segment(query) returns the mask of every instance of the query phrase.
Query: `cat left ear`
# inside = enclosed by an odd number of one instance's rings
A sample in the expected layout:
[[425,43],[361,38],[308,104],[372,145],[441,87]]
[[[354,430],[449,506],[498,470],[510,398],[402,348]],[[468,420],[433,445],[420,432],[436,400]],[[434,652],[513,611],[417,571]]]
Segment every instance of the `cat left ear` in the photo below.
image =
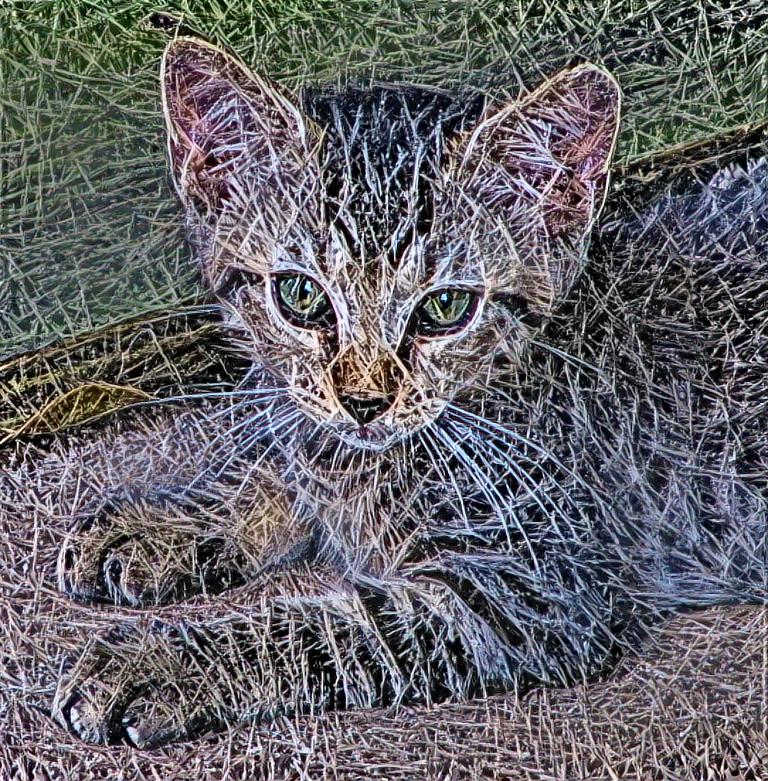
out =
[[461,149],[458,176],[473,193],[477,202],[499,218],[519,240],[518,252],[524,265],[525,293],[534,307],[546,312],[564,294],[579,271],[592,225],[604,202],[619,123],[620,95],[618,84],[610,74],[590,63],[561,72],[525,98],[501,108],[480,123]]
[[201,40],[180,37],[169,43],[163,55],[161,77],[163,102],[174,181],[181,197],[190,199],[197,208],[215,211],[232,192],[237,172],[248,171],[250,187],[286,182],[291,174],[305,166],[305,127],[298,109],[277,88],[249,72],[245,65],[220,49]]

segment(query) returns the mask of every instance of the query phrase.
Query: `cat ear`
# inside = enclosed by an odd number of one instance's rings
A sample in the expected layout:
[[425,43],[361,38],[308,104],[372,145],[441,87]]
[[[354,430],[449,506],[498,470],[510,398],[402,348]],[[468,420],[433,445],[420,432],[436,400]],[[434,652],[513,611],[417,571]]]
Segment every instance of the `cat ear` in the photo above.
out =
[[175,184],[182,199],[188,199],[198,208],[214,212],[243,183],[236,184],[237,175],[247,171],[249,188],[273,185],[284,186],[286,177],[302,168],[305,158],[305,128],[299,110],[272,85],[249,72],[246,66],[213,45],[191,38],[178,38],[167,46],[162,60],[161,77],[163,102],[168,134],[169,151]]
[[502,220],[516,244],[516,252],[523,264],[524,291],[531,305],[546,313],[567,290],[583,264],[591,227],[601,208],[607,191],[609,168],[616,141],[620,109],[620,90],[614,78],[594,65],[585,64],[562,72],[522,100],[505,106],[481,122],[460,151],[459,176],[480,206]]

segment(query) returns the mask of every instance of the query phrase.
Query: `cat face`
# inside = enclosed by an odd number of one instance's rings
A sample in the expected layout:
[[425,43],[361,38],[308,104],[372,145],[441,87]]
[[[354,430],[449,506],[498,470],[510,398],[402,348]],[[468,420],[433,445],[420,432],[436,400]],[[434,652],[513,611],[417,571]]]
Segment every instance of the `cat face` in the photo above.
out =
[[218,292],[253,358],[283,384],[306,415],[354,447],[382,450],[433,422],[465,393],[480,394],[500,369],[517,363],[527,343],[522,309],[544,318],[566,292],[583,264],[589,231],[603,200],[618,123],[618,89],[612,78],[590,64],[563,72],[524,99],[479,113],[439,92],[391,87],[341,93],[306,93],[301,106],[218,49],[197,41],[180,38],[167,48],[163,66],[163,92],[175,184],[187,209],[190,234],[208,283]]

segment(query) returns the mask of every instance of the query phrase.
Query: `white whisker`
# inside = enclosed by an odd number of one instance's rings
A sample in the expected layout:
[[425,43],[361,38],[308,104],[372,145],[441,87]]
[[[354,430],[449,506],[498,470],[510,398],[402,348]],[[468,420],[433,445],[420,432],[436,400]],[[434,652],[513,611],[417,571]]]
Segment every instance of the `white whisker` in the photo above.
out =
[[[489,477],[479,467],[477,463],[467,456],[461,448],[460,443],[454,443],[446,429],[435,429],[438,437],[467,469],[467,474],[471,477],[486,499],[505,529],[508,529],[507,523],[508,519],[512,520],[517,530],[520,534],[528,549],[532,562],[537,563],[537,558],[531,542],[525,529],[515,514],[514,508],[510,502],[500,495],[497,489],[490,481]],[[513,548],[513,540],[508,536],[508,547]]]

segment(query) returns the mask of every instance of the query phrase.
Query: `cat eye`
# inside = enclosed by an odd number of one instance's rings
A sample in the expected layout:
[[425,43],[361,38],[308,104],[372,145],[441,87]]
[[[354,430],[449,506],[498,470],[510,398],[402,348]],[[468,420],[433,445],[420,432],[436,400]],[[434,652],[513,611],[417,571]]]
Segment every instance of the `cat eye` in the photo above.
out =
[[433,292],[424,297],[415,311],[415,329],[425,335],[445,335],[459,331],[468,323],[475,311],[479,297],[475,292],[460,288],[445,288]]
[[282,316],[290,323],[301,328],[317,328],[328,327],[333,324],[335,317],[328,295],[318,283],[310,277],[303,274],[284,274],[276,277],[273,286],[274,295]]

